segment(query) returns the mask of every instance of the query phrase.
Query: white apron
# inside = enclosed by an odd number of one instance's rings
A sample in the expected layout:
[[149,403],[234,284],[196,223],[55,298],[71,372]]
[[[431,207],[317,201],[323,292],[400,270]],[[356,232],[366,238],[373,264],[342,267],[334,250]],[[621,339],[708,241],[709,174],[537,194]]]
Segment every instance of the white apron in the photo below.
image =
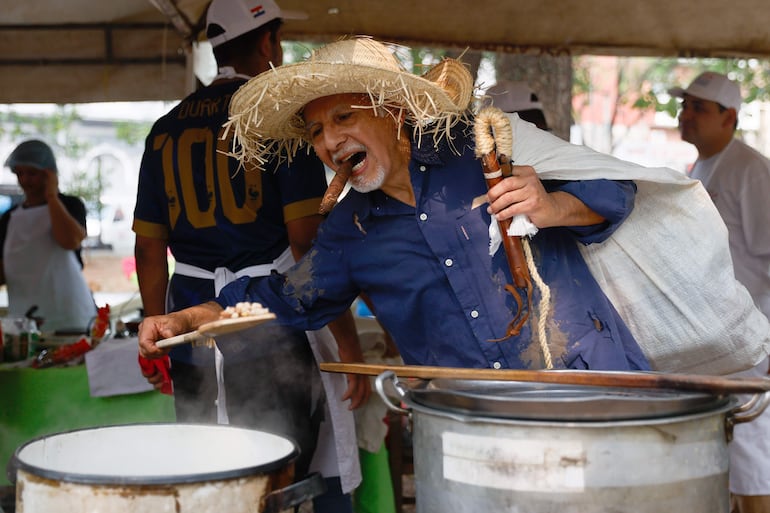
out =
[[[770,407],[758,417],[750,422],[735,425],[733,439],[728,445],[730,462],[729,467],[729,486],[731,493],[739,495],[770,495],[770,429]],[[759,365],[731,376],[742,378],[768,378],[768,367],[770,360],[765,359]],[[739,395],[740,400],[744,403],[750,399],[751,395]]]
[[[328,412],[320,428],[318,445],[310,467],[310,471],[319,471],[326,477],[340,476],[343,493],[350,493],[361,483],[361,476],[353,412],[347,409],[349,401],[342,402],[341,398],[347,387],[346,375],[321,372],[321,378],[326,396],[326,404]],[[226,268],[218,268],[212,272],[188,264],[177,262],[173,271],[177,274],[204,279],[214,280],[216,295],[228,283],[242,276],[256,277],[269,275],[272,270],[283,272],[294,264],[294,259],[289,248],[270,264],[247,267],[235,273]],[[317,362],[339,361],[336,341],[328,328],[324,326],[321,330],[305,332]],[[215,345],[215,361],[218,385],[217,410],[219,424],[229,423],[226,407],[226,400],[223,369],[224,361],[221,351]],[[240,334],[248,338],[248,329]]]
[[8,316],[21,318],[31,306],[37,305],[38,309],[35,315],[44,318],[43,331],[50,332],[66,329],[85,329],[96,314],[96,309],[94,301],[74,252],[60,247],[53,238],[50,218],[47,205],[28,208],[18,208],[11,212],[3,253],[3,261],[9,300]]

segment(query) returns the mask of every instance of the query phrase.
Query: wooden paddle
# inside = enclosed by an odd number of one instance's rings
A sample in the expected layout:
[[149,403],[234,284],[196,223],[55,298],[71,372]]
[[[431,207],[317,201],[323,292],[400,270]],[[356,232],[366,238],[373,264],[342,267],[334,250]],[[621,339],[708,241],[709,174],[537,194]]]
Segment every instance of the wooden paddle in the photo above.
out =
[[409,377],[425,379],[456,379],[534,382],[610,387],[660,389],[675,389],[722,394],[745,393],[760,393],[770,391],[770,378],[731,378],[720,376],[681,374],[672,374],[653,372],[555,370],[507,370],[421,366],[407,366],[355,363],[326,362],[320,364],[320,370],[328,372],[376,376],[386,371],[392,371],[399,377]]
[[275,314],[267,312],[262,314],[228,319],[223,319],[210,322],[201,325],[197,330],[157,341],[156,346],[160,348],[164,348],[187,343],[201,342],[217,336],[250,328],[276,318]]

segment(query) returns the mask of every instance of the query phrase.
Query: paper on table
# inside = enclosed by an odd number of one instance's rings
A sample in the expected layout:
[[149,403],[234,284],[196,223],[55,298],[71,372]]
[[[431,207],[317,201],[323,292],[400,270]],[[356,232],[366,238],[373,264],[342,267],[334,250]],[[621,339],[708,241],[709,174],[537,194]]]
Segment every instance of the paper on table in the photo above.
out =
[[90,395],[94,397],[102,397],[140,393],[154,390],[153,386],[142,376],[137,360],[138,350],[138,339],[134,338],[110,339],[103,341],[95,348],[85,354],[85,359],[89,383]]

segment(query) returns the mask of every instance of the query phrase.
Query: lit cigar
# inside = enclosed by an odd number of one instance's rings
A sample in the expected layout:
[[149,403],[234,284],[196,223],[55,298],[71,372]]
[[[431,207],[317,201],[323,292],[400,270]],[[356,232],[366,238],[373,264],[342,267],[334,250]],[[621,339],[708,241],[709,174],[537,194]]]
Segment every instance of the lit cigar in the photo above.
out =
[[346,184],[349,177],[352,171],[352,164],[349,160],[341,164],[332,179],[325,193],[319,208],[318,213],[324,215],[328,214],[335,205]]

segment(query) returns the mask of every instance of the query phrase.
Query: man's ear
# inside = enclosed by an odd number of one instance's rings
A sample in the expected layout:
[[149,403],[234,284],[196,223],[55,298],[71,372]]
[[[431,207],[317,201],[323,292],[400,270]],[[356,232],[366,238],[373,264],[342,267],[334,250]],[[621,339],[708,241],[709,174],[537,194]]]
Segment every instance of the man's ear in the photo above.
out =
[[728,114],[725,117],[723,122],[724,126],[729,126],[731,129],[735,127],[737,123],[737,111],[733,108],[728,108],[725,112]]
[[257,48],[260,56],[264,58],[266,62],[271,62],[273,55],[273,42],[271,39],[271,31],[264,31],[259,39]]

